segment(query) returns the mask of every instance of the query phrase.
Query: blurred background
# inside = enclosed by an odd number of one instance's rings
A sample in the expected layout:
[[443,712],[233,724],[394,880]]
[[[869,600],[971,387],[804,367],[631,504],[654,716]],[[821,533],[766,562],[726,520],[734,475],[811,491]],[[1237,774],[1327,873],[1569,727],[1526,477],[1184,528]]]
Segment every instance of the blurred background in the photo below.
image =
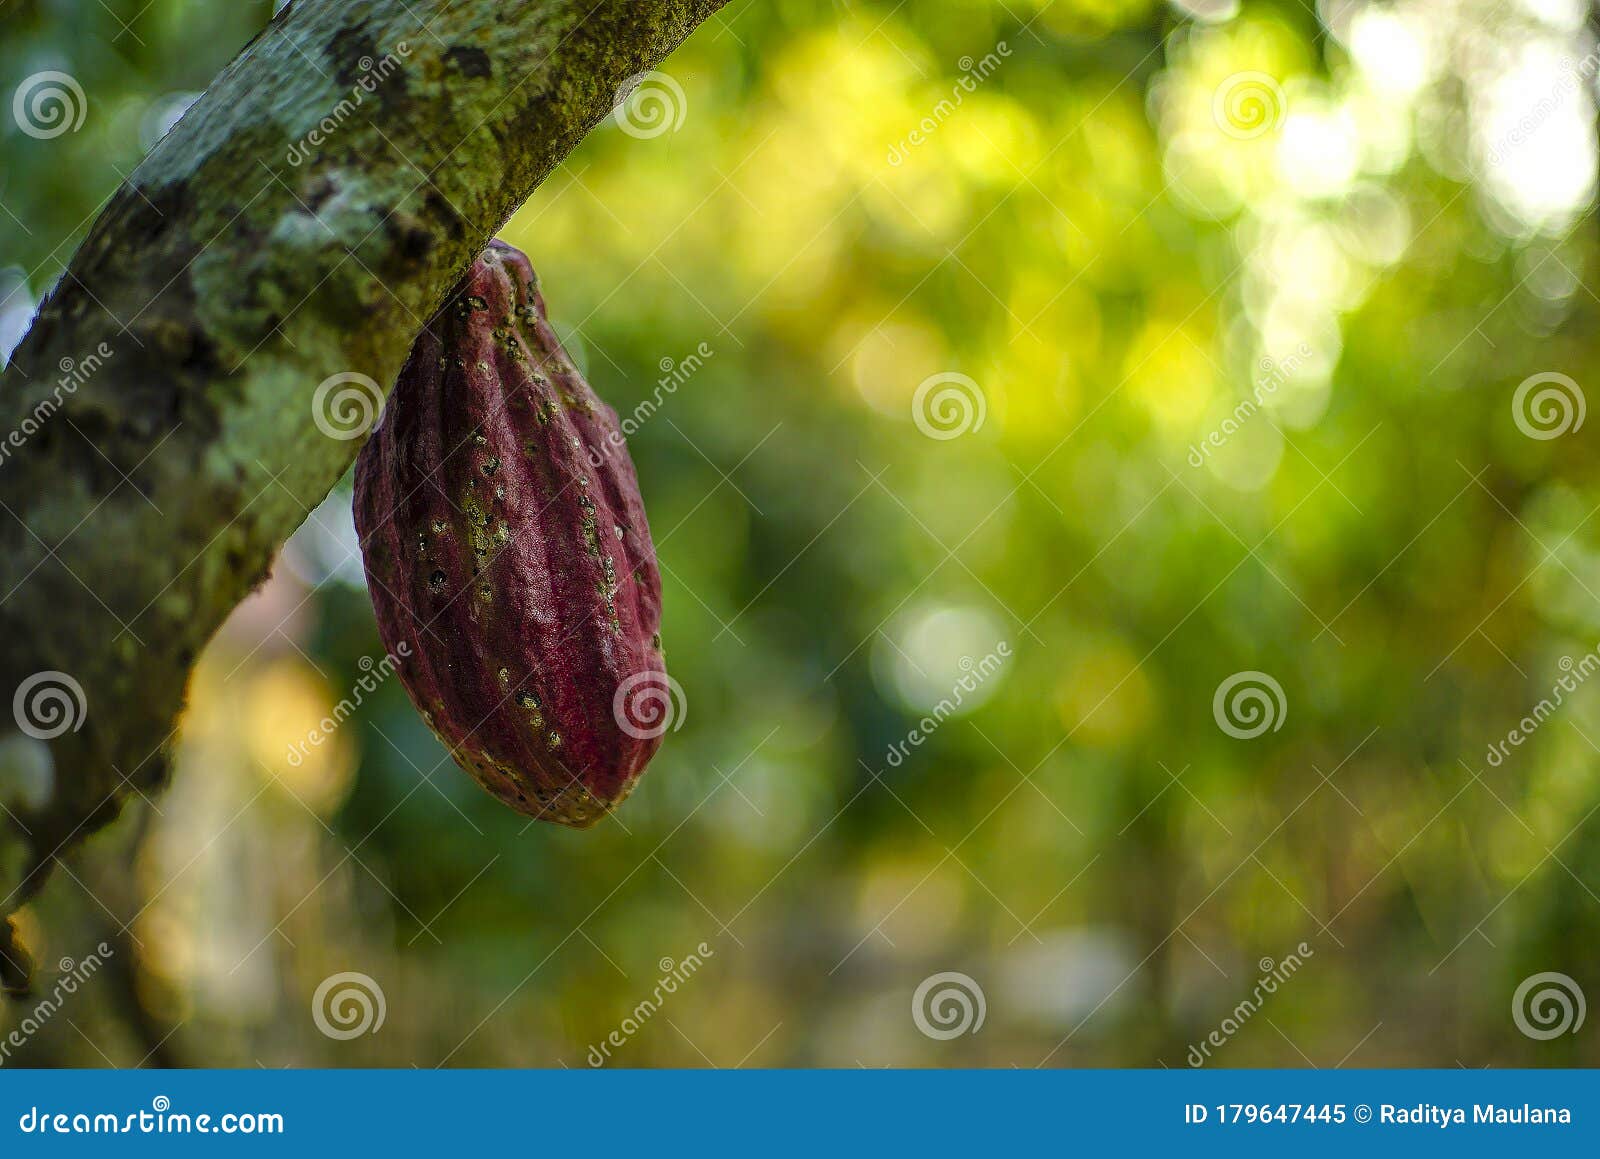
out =
[[[502,231],[540,270],[551,311],[596,389],[625,415],[663,567],[666,657],[685,694],[653,769],[617,817],[586,833],[533,825],[498,806],[447,759],[381,661],[343,482],[289,543],[269,583],[237,611],[196,671],[174,783],[82,849],[19,920],[42,966],[34,999],[0,1008],[7,1065],[774,1066],[1597,1065],[1600,1043],[1583,997],[1600,999],[1600,680],[1600,485],[1583,393],[1597,381],[1595,35],[1579,0],[1181,0],[951,0],[937,4],[733,0],[565,162]],[[45,141],[0,117],[0,356],[9,352],[102,201],[271,13],[270,2],[0,0],[0,96],[47,69],[69,73],[87,96],[82,127]]]

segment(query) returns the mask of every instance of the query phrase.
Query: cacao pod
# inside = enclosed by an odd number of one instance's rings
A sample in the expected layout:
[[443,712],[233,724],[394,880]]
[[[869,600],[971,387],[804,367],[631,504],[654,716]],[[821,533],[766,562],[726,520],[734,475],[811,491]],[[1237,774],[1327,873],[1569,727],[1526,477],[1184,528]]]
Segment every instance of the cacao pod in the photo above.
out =
[[579,827],[592,825],[625,798],[660,744],[660,732],[628,720],[623,694],[662,697],[669,687],[660,650],[660,577],[637,480],[614,410],[597,397],[559,344],[528,258],[497,240],[480,257],[417,341],[356,468],[354,513],[379,630],[414,705],[460,765],[501,801],[529,816]]

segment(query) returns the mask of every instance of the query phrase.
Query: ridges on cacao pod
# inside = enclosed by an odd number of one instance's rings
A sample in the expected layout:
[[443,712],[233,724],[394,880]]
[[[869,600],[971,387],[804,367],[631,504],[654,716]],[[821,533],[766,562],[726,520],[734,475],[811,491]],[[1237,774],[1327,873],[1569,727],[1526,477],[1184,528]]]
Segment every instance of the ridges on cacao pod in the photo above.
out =
[[357,460],[354,512],[379,631],[390,652],[410,644],[398,672],[414,704],[460,765],[501,801],[529,816],[579,827],[591,825],[624,799],[658,748],[663,728],[639,728],[623,699],[666,695],[668,685],[660,648],[660,577],[639,487],[614,411],[597,396],[559,344],[528,258],[497,240],[480,256],[412,349],[376,430]]

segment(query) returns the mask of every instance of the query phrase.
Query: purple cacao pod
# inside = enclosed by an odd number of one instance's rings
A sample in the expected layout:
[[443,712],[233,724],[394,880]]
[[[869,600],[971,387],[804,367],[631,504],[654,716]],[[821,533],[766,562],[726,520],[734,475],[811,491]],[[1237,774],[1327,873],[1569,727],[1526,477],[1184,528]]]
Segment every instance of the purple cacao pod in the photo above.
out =
[[478,259],[412,349],[378,426],[357,461],[354,512],[379,629],[412,701],[458,763],[501,801],[529,816],[579,827],[590,826],[625,798],[658,747],[663,727],[641,727],[634,707],[642,697],[659,707],[669,688],[660,647],[660,576],[636,476],[614,411],[597,396],[566,355],[548,321],[533,269],[523,253],[496,240]]

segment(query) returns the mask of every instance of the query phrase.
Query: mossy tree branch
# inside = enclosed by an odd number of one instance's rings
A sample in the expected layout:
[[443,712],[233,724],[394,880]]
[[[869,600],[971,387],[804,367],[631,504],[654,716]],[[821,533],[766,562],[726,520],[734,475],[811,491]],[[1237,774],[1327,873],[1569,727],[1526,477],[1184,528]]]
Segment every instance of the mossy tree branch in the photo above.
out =
[[313,393],[331,374],[356,373],[389,387],[423,323],[495,230],[610,108],[625,80],[654,66],[725,0],[295,0],[232,63],[107,203],[0,380],[0,432],[27,432],[0,449],[0,691],[9,696],[38,672],[63,672],[84,691],[80,725],[48,740],[56,776],[47,801],[10,799],[0,817],[0,916],[15,909],[37,886],[56,855],[112,818],[126,795],[159,786],[189,670],[206,640],[266,573],[277,550],[346,469],[361,442],[330,437],[313,418]]

